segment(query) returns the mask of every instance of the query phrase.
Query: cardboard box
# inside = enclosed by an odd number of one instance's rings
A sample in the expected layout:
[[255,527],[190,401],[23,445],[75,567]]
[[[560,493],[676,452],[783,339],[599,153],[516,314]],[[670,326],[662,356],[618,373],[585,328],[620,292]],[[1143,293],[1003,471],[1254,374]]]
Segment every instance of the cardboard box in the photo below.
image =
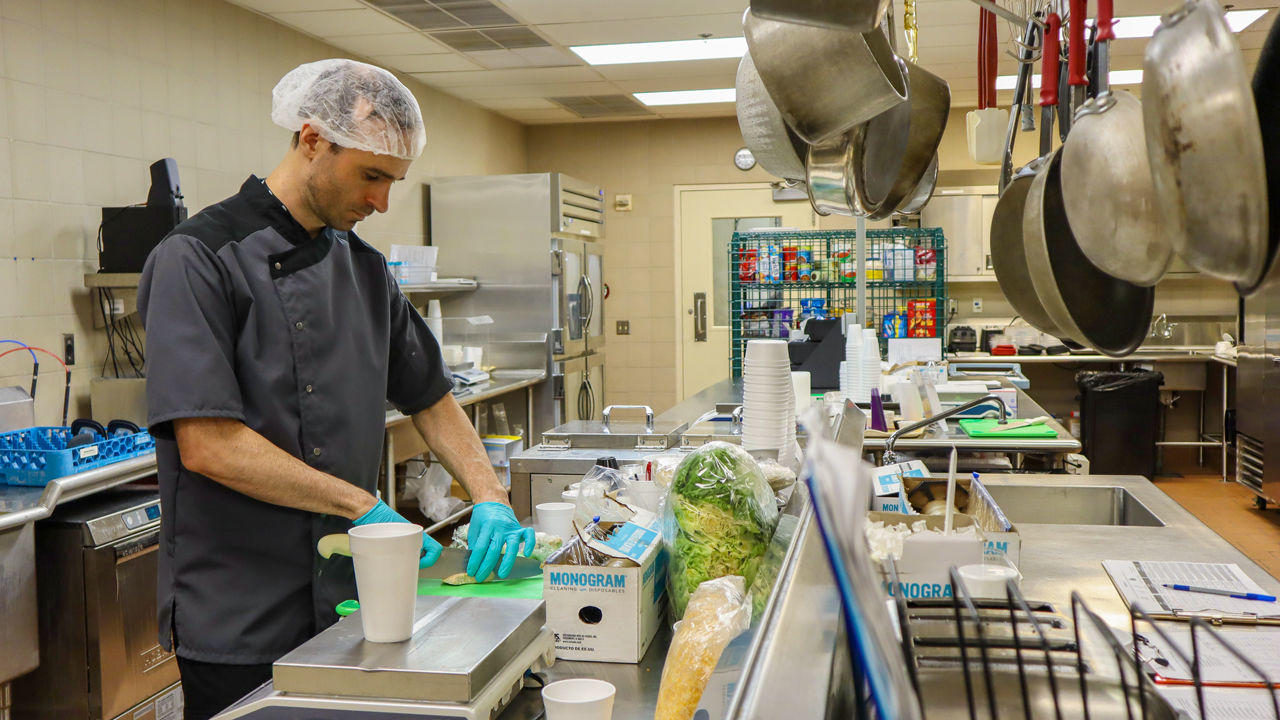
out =
[[[980,530],[977,535],[943,535],[936,533],[915,534],[905,539],[902,558],[896,562],[899,586],[894,588],[886,574],[883,578],[884,589],[892,596],[900,592],[906,599],[931,598],[949,598],[954,595],[949,573],[949,568],[982,563],[985,543]],[[945,520],[940,516],[905,515],[897,513],[871,512],[868,516],[868,521],[880,521],[888,525],[903,523],[909,525],[923,520],[930,529],[942,530]],[[954,518],[954,527],[959,528],[973,526],[973,519],[958,513]]]
[[[1020,557],[1020,535],[1016,527],[1007,518],[981,482],[973,483],[971,478],[957,478],[957,506],[964,515],[976,521],[986,540],[985,553],[986,561],[999,563],[1005,560],[1017,567]],[[881,505],[902,507],[902,510],[888,510],[892,512],[918,513],[921,493],[915,491],[920,484],[930,484],[933,497],[945,497],[946,478],[940,477],[921,477],[914,475],[904,475],[899,496],[895,498],[881,498]]]
[[915,460],[908,462],[873,468],[872,511],[876,511],[909,514],[913,512],[907,503],[902,491],[902,478],[923,478],[928,476],[928,470],[923,461]]
[[548,565],[544,568],[544,598],[547,608],[547,625],[555,634],[556,651],[558,659],[637,663],[643,657],[666,615],[667,599],[666,587],[667,555],[660,536],[653,528],[626,523],[618,543],[628,554],[638,558],[639,567],[607,567]]

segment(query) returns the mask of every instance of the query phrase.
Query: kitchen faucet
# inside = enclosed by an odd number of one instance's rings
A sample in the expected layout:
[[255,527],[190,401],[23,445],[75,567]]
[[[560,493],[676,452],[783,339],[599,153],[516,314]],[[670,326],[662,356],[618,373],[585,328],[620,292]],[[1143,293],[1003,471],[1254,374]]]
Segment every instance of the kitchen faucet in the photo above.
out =
[[898,457],[894,450],[894,445],[899,437],[920,428],[955,415],[988,401],[993,401],[1000,407],[1000,416],[999,423],[1004,424],[1008,422],[1008,411],[1003,399],[995,395],[987,395],[919,421],[898,429],[888,438],[882,458],[882,465],[890,465],[898,463]]

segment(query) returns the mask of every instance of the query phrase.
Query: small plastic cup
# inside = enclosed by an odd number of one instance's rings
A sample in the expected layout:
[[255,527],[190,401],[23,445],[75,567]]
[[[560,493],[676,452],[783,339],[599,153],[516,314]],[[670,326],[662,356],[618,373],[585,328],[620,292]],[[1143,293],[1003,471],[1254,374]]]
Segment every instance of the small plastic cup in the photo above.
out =
[[348,533],[354,566],[363,632],[366,641],[384,643],[405,641],[411,638],[416,598],[419,561],[421,555],[423,527],[410,523],[375,523],[353,527]]
[[611,720],[614,698],[616,690],[612,684],[602,680],[587,678],[576,678],[558,681],[545,686],[541,691],[547,720]]
[[536,505],[535,510],[535,523],[539,531],[556,536],[566,540],[573,535],[572,523],[575,506],[572,502],[549,502]]
[[1021,576],[1018,570],[1007,565],[989,564],[975,564],[958,567],[958,573],[966,589],[971,596],[977,598],[993,598],[1002,599],[1007,597],[1007,581],[1013,579],[1016,585],[1020,585]]

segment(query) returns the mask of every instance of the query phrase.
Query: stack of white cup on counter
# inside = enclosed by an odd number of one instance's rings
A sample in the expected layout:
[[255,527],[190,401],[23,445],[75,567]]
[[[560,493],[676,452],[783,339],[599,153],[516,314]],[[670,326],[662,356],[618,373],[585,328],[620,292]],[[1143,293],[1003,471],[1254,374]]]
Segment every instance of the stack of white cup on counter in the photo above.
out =
[[844,399],[857,403],[869,403],[871,390],[879,387],[880,371],[880,356],[878,339],[873,329],[850,328],[846,341],[846,360],[840,364],[840,389]]
[[742,442],[744,448],[753,450],[788,448],[795,440],[796,429],[795,402],[787,343],[780,340],[749,340],[747,346],[743,368],[744,397]]

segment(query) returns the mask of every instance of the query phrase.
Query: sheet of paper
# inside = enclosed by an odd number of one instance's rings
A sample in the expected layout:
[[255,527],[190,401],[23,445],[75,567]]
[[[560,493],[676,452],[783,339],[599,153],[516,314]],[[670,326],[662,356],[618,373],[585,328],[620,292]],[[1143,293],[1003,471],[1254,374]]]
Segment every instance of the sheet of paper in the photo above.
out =
[[942,351],[941,338],[892,338],[887,341],[887,360],[891,366],[912,361],[925,362],[942,360]]
[[[1165,680],[1192,681],[1191,665],[1181,658],[1193,658],[1189,625],[1164,623],[1161,627],[1169,637],[1170,643],[1153,631],[1139,628],[1139,634],[1145,639],[1140,644],[1140,653],[1152,671]],[[1260,626],[1247,628],[1214,627],[1214,633],[1248,658],[1274,682],[1280,681],[1280,628]],[[1200,657],[1201,682],[1230,684],[1262,682],[1260,676],[1201,630],[1197,635]]]
[[1264,617],[1280,617],[1280,608],[1277,604],[1164,588],[1161,584],[1181,584],[1258,593],[1268,592],[1251,579],[1235,564],[1143,561],[1104,561],[1103,565],[1127,604],[1154,616],[1205,614]]
[[[1275,712],[1272,702],[1265,691],[1258,689],[1214,688],[1204,688],[1204,709],[1203,720],[1274,720]],[[1194,688],[1183,686],[1159,686],[1157,691],[1175,710],[1185,713],[1187,718],[1201,718],[1200,708]]]

